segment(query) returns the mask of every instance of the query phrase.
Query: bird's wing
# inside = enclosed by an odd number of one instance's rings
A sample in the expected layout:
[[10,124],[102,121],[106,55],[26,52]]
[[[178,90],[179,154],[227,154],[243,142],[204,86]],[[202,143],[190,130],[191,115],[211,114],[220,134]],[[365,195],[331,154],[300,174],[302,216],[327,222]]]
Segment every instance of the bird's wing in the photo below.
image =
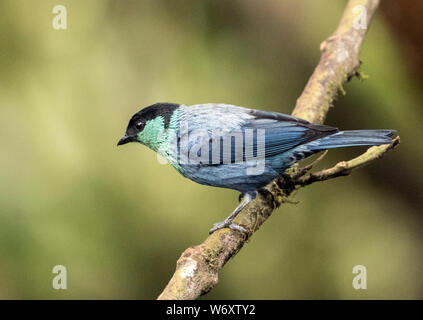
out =
[[[180,122],[186,122],[188,127],[188,133],[199,129],[207,132],[211,135],[213,131],[218,131],[223,139],[231,137],[234,131],[240,131],[245,133],[248,129],[256,132],[261,129],[265,136],[265,157],[270,157],[287,151],[297,146],[337,132],[337,128],[321,125],[312,124],[302,119],[280,113],[257,110],[222,104],[204,104],[187,107],[183,106],[180,116]],[[211,141],[207,140],[203,140],[203,148],[211,148]],[[257,151],[257,137],[253,142],[253,149]],[[234,148],[231,149],[231,158],[234,159]],[[189,150],[193,145],[192,141],[188,148]],[[245,150],[242,158],[245,159]]]
[[254,118],[247,121],[243,126],[244,129],[248,128],[261,129],[265,131],[265,156],[268,157],[285,152],[299,145],[336,133],[339,129],[329,126],[312,124],[305,120],[288,115],[275,112],[271,112],[256,110],[251,110],[250,113]]

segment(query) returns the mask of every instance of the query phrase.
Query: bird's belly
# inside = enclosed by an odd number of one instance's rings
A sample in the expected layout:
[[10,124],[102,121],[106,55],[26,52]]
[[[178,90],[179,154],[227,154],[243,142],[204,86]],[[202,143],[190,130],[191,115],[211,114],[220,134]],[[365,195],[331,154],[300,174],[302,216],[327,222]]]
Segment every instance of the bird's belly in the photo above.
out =
[[241,192],[253,191],[265,186],[274,179],[281,175],[284,171],[295,163],[313,154],[315,152],[310,152],[307,146],[299,146],[284,153],[274,155],[265,159],[262,167],[255,162],[255,170],[247,170],[252,168],[251,164],[245,162],[215,165],[193,164],[172,164],[183,176],[192,180],[200,184],[237,190]]
[[257,174],[248,173],[244,164],[236,164],[206,165],[207,166],[198,165],[186,165],[182,166],[181,174],[186,177],[198,183],[211,186],[233,189],[242,192],[244,192],[256,190],[264,186],[279,175],[280,173],[269,167],[264,167],[261,173]]

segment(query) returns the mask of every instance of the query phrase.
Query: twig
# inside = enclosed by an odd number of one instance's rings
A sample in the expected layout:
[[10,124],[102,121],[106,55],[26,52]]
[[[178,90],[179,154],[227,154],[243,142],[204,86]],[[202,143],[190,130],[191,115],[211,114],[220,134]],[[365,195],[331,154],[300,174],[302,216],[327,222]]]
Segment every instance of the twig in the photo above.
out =
[[308,172],[327,155],[328,151],[329,150],[325,150],[318,158],[308,165],[302,168],[297,172],[292,174],[292,180],[294,180],[294,181],[301,177],[302,177]]
[[[303,92],[297,101],[293,115],[315,123],[323,123],[324,119],[338,92],[343,90],[343,84],[355,75],[359,75],[358,70],[360,62],[357,56],[367,29],[354,29],[354,20],[357,14],[354,8],[365,8],[367,15],[367,22],[370,22],[380,0],[350,0],[346,8],[338,28],[332,36],[321,44],[321,58],[318,65],[309,80]],[[183,252],[177,263],[176,270],[170,281],[158,299],[195,299],[211,290],[218,283],[218,274],[227,261],[241,249],[246,242],[248,237],[241,233],[224,227],[208,236],[202,244],[189,248]],[[277,179],[266,186],[267,192],[263,192],[240,213],[234,221],[247,229],[250,237],[268,219],[274,209],[284,202],[289,202],[288,197],[294,190],[317,181],[326,180],[341,175],[349,174],[352,170],[362,166],[378,158],[398,144],[399,138],[393,144],[370,148],[366,153],[352,160],[339,163],[333,168],[314,173],[306,174],[311,168],[301,171],[301,174],[293,173],[285,179]]]
[[348,161],[344,161],[337,163],[334,167],[305,175],[301,176],[294,180],[295,184],[302,187],[319,181],[323,181],[335,178],[341,176],[345,176],[350,174],[354,170],[362,167],[381,157],[388,151],[396,147],[400,142],[400,138],[396,137],[391,144],[377,146],[369,148],[366,152],[359,156],[353,159]]

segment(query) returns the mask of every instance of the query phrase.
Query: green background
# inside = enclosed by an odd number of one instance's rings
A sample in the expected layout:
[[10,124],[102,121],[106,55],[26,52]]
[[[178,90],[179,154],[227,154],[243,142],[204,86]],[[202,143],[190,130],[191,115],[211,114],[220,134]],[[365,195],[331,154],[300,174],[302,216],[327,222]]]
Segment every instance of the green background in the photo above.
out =
[[[116,143],[123,134],[130,116],[141,108],[159,101],[189,104],[220,102],[290,114],[319,58],[319,44],[335,30],[345,5],[345,1],[269,1],[145,1],[25,1],[7,0],[0,4],[0,298],[19,299],[155,299],[173,274],[176,260],[185,248],[202,242],[213,223],[224,219],[237,204],[238,194],[234,191],[206,187],[185,179],[169,166],[159,164],[154,153],[141,145],[132,144],[117,148]],[[364,63],[361,70],[370,76],[365,82],[355,79],[345,86],[347,94],[336,101],[325,123],[345,129],[393,128],[401,134],[402,144],[383,159],[346,177],[312,185],[298,192],[293,199],[300,202],[296,205],[287,204],[278,209],[246,246],[220,273],[218,285],[205,297],[215,299],[321,299],[423,298],[422,240],[422,124],[422,84],[410,75],[410,68],[398,42],[387,27],[382,14],[378,13],[365,40],[360,56]],[[365,148],[331,150],[319,168],[354,157]],[[68,272],[68,290],[54,290],[52,267],[59,264],[65,265]],[[67,7],[67,30],[54,30],[52,8],[59,3]],[[356,265],[367,266],[367,290],[354,290],[352,268]]]

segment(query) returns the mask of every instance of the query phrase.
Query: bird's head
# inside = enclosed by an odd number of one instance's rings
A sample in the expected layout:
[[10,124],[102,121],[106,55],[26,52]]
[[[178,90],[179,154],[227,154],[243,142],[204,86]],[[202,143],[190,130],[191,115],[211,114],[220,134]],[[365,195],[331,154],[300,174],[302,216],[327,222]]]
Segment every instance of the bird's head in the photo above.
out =
[[175,110],[181,105],[172,103],[156,103],[141,110],[132,116],[127,127],[125,134],[117,143],[118,146],[131,142],[139,142],[153,149],[156,149],[160,135],[168,126],[171,118]]

